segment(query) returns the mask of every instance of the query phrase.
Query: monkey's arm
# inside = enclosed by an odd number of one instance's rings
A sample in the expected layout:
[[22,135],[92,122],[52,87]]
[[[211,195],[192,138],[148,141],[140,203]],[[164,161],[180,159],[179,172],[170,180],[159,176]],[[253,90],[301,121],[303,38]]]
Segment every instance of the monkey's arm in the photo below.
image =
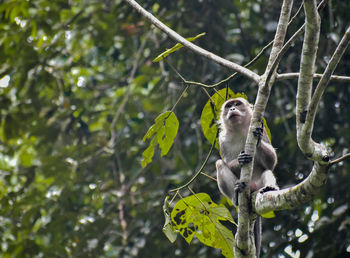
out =
[[276,152],[272,145],[265,129],[263,125],[263,123],[261,123],[261,127],[256,127],[253,133],[258,139],[256,152],[255,161],[256,159],[255,164],[256,164],[261,167],[263,171],[266,170],[273,170],[275,167],[277,163],[277,157]]
[[277,156],[275,150],[272,145],[268,142],[261,140],[257,148],[255,159],[258,166],[259,166],[264,170],[271,170],[273,171],[277,163]]

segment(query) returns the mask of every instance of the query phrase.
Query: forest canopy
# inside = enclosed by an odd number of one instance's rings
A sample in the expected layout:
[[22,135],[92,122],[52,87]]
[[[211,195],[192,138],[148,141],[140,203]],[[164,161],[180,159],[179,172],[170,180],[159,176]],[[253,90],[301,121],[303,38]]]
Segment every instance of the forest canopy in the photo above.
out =
[[[208,99],[218,90],[229,88],[236,93],[244,93],[250,102],[255,102],[258,85],[240,74],[226,81],[214,89],[184,82],[189,81],[213,85],[231,76],[233,71],[182,47],[158,62],[153,62],[160,54],[176,45],[175,41],[154,26],[123,0],[100,1],[54,0],[7,0],[0,2],[0,198],[0,253],[5,257],[219,257],[221,251],[202,244],[195,237],[190,245],[180,237],[172,244],[161,230],[164,224],[163,203],[169,191],[187,183],[207,158],[203,173],[190,185],[194,193],[206,193],[215,202],[233,209],[219,192],[216,181],[215,162],[221,156],[215,147],[209,156],[211,145],[202,129],[201,116]],[[250,61],[273,40],[281,8],[281,1],[261,0],[257,1],[201,0],[156,1],[140,0],[139,4],[176,32],[186,38],[204,35],[192,40],[196,45],[242,66]],[[308,203],[293,210],[275,211],[275,218],[263,220],[263,243],[262,254],[266,257],[344,257],[350,253],[350,230],[349,203],[350,161],[345,160],[331,167],[326,184]],[[279,162],[275,171],[278,183],[283,188],[297,184],[307,177],[313,164],[299,149],[296,136],[296,99],[298,76],[291,76],[287,79],[275,80],[264,116],[271,133],[272,144],[277,150]],[[328,150],[331,159],[335,159],[349,152],[350,89],[348,80],[331,80],[320,101],[312,137]],[[347,28],[350,4],[346,1],[334,1],[330,0],[320,12],[321,24],[315,73],[323,72]],[[172,146],[165,154],[157,147],[150,163],[142,167],[143,154],[151,142],[142,140],[158,117],[170,110],[176,115],[178,130]],[[283,57],[277,70],[278,74],[291,74],[299,71],[303,38],[301,34]],[[268,47],[249,69],[260,75],[264,73],[270,51]],[[347,49],[335,71],[335,75],[350,76],[350,53]],[[305,22],[304,12],[300,12],[287,30],[287,39]],[[297,13],[303,1],[294,1],[292,16]],[[180,196],[185,197],[194,194],[185,189]]]

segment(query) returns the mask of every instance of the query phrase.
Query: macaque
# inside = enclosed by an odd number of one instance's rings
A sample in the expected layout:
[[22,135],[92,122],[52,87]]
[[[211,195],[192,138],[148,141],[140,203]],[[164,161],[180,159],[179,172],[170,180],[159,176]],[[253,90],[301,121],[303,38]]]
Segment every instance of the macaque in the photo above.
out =
[[[243,98],[235,98],[229,100],[224,103],[221,109],[221,114],[219,123],[221,128],[219,136],[219,143],[222,159],[217,161],[216,165],[218,185],[220,192],[229,198],[235,206],[238,206],[238,194],[246,185],[239,180],[240,176],[241,166],[252,161],[252,157],[244,152],[244,148],[253,111],[250,103]],[[251,192],[259,190],[263,192],[280,189],[277,185],[275,177],[272,172],[276,165],[277,161],[277,155],[269,139],[265,130],[261,127],[255,129],[254,134],[258,139],[253,167],[253,171],[250,188]],[[259,257],[261,237],[261,218],[258,216],[255,226],[255,240],[257,257]]]

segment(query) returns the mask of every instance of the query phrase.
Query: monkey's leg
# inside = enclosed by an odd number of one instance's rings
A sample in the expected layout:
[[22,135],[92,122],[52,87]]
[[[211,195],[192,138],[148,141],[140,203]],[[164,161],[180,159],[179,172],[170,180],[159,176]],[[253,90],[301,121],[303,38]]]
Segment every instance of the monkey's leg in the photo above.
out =
[[234,188],[234,190],[233,201],[232,201],[235,206],[237,207],[238,205],[238,199],[239,193],[241,193],[246,186],[247,185],[246,183],[239,180],[235,183]]
[[236,200],[235,193],[235,185],[238,180],[238,179],[232,171],[226,164],[223,160],[217,160],[216,163],[217,177],[217,181],[220,192],[226,196],[235,204],[235,198]]
[[[234,190],[234,195],[233,202],[235,206],[238,206],[238,197],[239,193],[248,185],[246,183],[239,180],[235,183]],[[241,166],[249,163],[252,161],[252,157],[250,154],[246,154],[243,150],[238,156],[238,161]]]
[[265,170],[262,175],[261,178],[261,185],[264,186],[260,189],[260,193],[263,193],[268,191],[279,190],[279,188],[277,184],[276,179],[271,170]]

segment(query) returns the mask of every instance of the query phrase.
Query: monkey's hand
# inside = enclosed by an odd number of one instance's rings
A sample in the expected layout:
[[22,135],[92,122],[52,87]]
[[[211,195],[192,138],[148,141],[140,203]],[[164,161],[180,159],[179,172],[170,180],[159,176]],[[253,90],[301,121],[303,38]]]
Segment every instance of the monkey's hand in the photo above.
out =
[[251,162],[252,160],[252,156],[250,154],[246,154],[243,150],[238,156],[238,161],[241,166],[242,166]]
[[234,190],[233,201],[235,203],[233,203],[236,208],[238,205],[238,197],[239,193],[241,193],[246,186],[246,183],[245,182],[237,181],[234,186]]
[[264,128],[263,121],[261,124],[261,127],[254,128],[256,129],[253,131],[254,136],[258,138],[257,146],[259,144],[261,139],[263,135]]

